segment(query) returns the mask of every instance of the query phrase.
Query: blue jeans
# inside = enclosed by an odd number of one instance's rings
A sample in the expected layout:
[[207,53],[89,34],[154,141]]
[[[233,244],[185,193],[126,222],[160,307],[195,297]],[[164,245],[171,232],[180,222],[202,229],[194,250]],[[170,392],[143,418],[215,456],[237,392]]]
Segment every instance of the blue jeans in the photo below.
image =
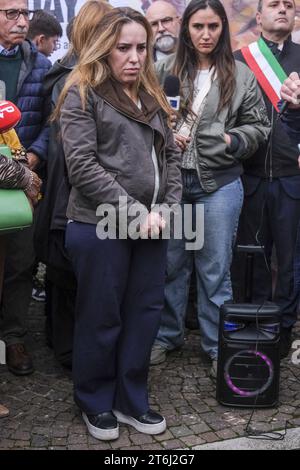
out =
[[213,359],[217,358],[218,350],[219,307],[226,301],[232,299],[232,290],[230,272],[233,248],[237,231],[238,223],[243,201],[243,188],[240,178],[222,187],[213,193],[206,193],[202,190],[196,170],[183,170],[183,195],[182,204],[192,204],[195,208],[197,204],[204,204],[204,245],[202,249],[195,251],[189,251],[185,249],[186,239],[179,240],[173,239],[169,242],[167,258],[167,278],[165,290],[165,305],[162,314],[162,320],[156,342],[167,349],[171,350],[181,346],[184,340],[184,319],[187,305],[190,279],[194,261],[195,265],[197,284],[197,310],[199,323],[201,331],[201,345],[204,351]]

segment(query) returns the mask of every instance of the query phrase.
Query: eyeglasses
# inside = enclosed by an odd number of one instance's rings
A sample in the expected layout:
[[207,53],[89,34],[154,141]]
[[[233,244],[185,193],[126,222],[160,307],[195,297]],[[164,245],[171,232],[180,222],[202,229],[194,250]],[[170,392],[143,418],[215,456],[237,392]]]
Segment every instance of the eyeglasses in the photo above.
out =
[[175,19],[179,17],[166,17],[159,20],[153,21],[150,22],[151,27],[156,29],[157,28],[159,27],[159,22],[161,25],[161,26],[166,28],[172,24],[174,20]]
[[24,19],[29,21],[33,18],[34,12],[35,11],[27,10],[21,10],[11,9],[3,10],[5,9],[0,9],[0,12],[5,12],[7,20],[18,20],[21,14],[22,16],[23,14]]

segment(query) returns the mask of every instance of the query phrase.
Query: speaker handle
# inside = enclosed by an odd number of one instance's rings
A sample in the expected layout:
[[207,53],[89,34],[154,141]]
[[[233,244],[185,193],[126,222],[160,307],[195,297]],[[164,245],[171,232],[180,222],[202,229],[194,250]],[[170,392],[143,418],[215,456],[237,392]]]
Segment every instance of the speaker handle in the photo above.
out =
[[237,251],[242,253],[246,253],[246,261],[245,284],[245,302],[250,303],[252,302],[253,286],[253,282],[254,260],[254,255],[257,253],[264,254],[264,246],[260,245],[237,245]]

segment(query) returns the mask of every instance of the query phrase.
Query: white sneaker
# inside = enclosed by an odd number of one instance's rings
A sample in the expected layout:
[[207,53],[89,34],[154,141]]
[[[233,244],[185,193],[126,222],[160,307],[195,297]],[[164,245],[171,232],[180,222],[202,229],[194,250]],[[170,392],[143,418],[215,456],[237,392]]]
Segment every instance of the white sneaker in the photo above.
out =
[[112,412],[108,412],[102,413],[98,415],[89,416],[88,417],[86,413],[82,412],[82,416],[85,423],[89,432],[94,438],[105,441],[113,440],[118,439],[119,435],[119,427],[116,419]]
[[125,415],[119,411],[113,410],[113,412],[119,422],[133,426],[136,430],[142,433],[147,434],[154,435],[163,433],[166,429],[166,421],[164,417],[154,411],[150,410],[145,414],[137,418],[130,416]]
[[151,353],[150,361],[150,365],[157,365],[165,361],[166,360],[167,350],[167,349],[157,343],[155,343],[152,348]]

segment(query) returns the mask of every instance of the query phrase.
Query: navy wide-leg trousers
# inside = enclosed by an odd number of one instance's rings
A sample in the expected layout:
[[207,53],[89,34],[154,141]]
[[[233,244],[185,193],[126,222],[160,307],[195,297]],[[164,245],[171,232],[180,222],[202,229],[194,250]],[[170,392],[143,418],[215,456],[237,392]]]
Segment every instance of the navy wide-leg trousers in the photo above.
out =
[[66,246],[73,264],[78,284],[74,341],[73,365],[74,394],[76,403],[85,413],[95,415],[105,411],[115,409],[132,416],[140,416],[149,410],[147,382],[151,348],[159,327],[164,298],[164,289],[167,242],[163,240],[101,240],[96,237],[96,225],[72,222],[67,227]]

